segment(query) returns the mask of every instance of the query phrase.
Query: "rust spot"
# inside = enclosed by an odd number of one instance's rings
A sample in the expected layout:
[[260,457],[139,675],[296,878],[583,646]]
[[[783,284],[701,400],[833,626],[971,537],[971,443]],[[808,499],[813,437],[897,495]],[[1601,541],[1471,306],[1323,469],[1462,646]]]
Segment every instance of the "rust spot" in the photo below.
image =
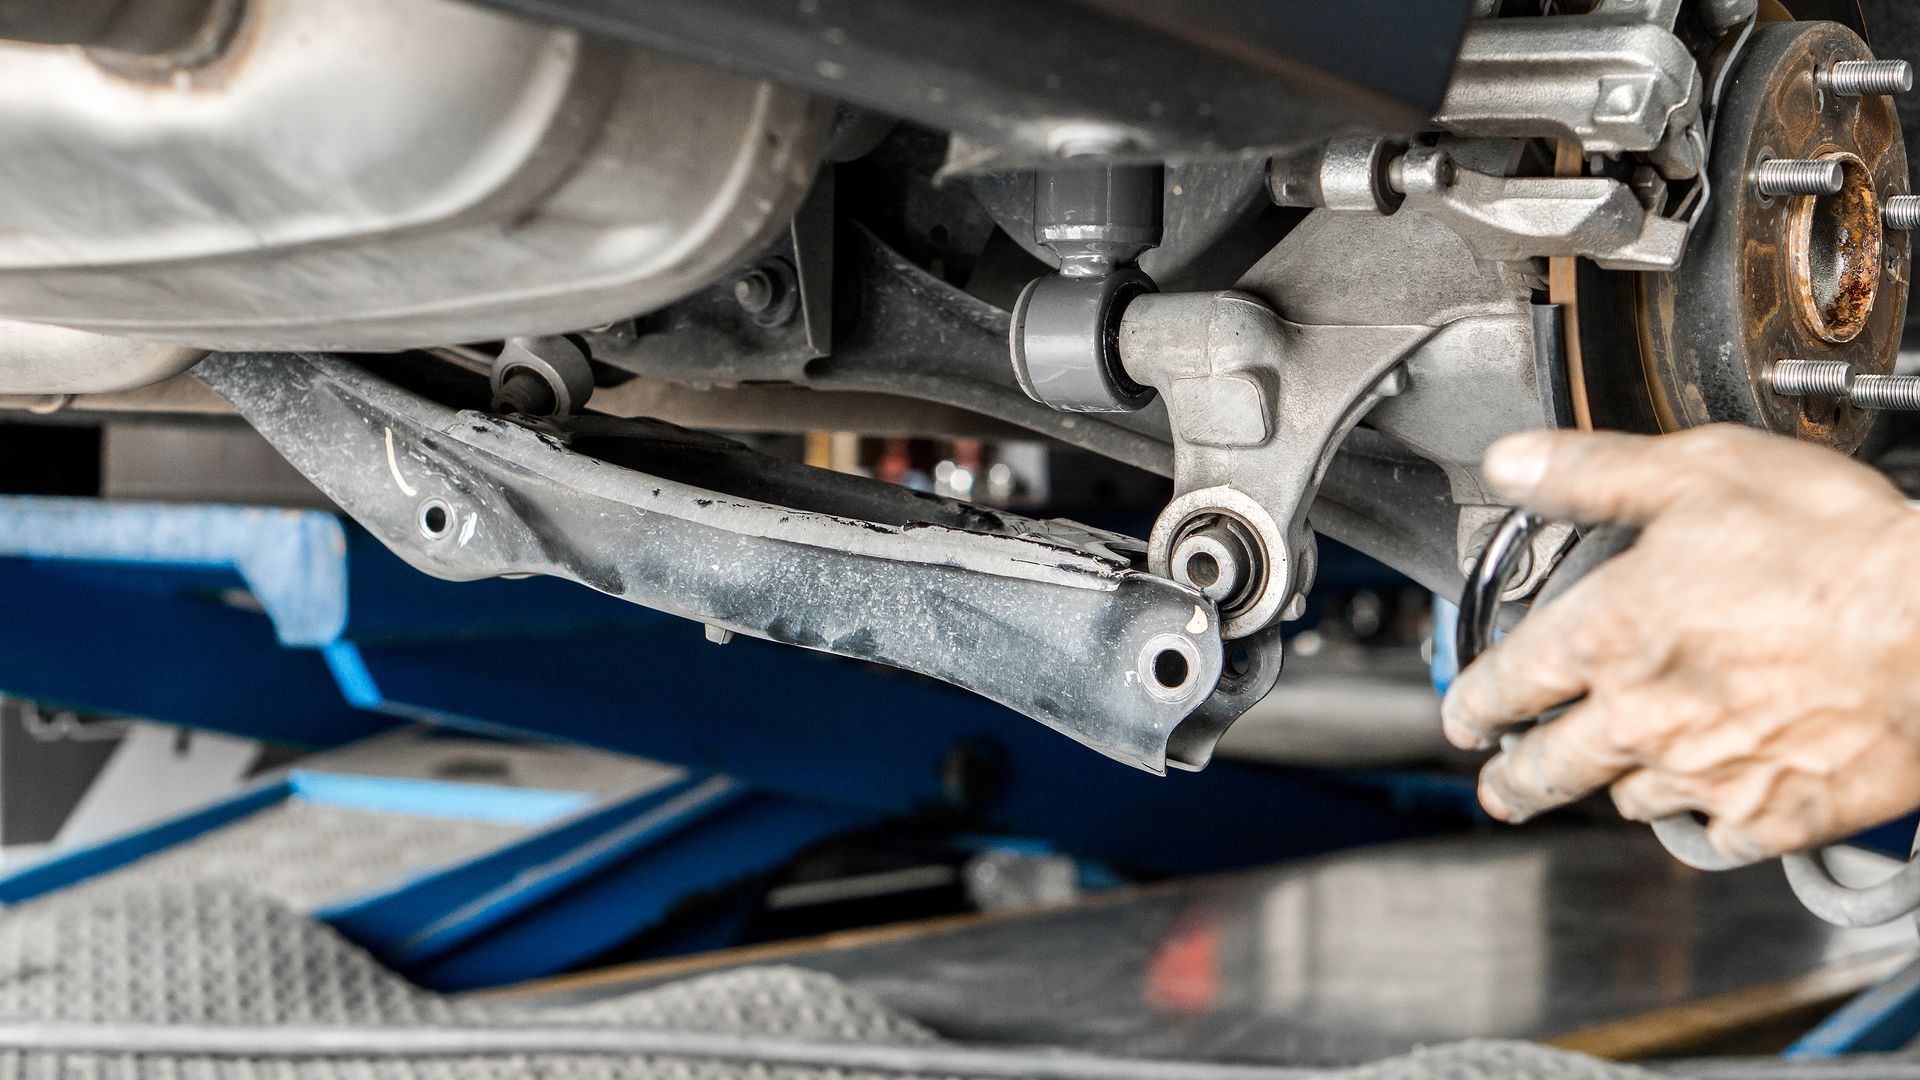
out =
[[1844,163],[1846,182],[1838,196],[1796,199],[1790,230],[1790,278],[1795,298],[1814,336],[1836,344],[1851,341],[1864,330],[1878,294],[1883,260],[1883,237],[1879,203],[1872,176],[1857,156],[1836,151],[1822,156]]

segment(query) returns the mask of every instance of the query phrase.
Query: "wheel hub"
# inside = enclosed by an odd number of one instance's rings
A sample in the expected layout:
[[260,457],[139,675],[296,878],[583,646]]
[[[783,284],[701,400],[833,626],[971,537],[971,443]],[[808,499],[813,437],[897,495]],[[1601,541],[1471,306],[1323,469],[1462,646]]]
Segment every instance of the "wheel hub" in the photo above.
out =
[[1884,233],[1873,174],[1857,156],[1843,151],[1831,151],[1820,160],[1840,162],[1845,180],[1838,195],[1796,198],[1789,220],[1788,274],[1800,320],[1822,341],[1839,345],[1855,340],[1868,326],[1883,276]]
[[[1716,422],[1740,422],[1851,452],[1865,439],[1874,415],[1840,400],[1782,396],[1768,388],[1767,374],[1779,359],[1838,360],[1865,374],[1890,374],[1898,348],[1909,287],[1908,234],[1882,229],[1883,200],[1909,191],[1906,152],[1894,106],[1886,97],[1849,97],[1828,91],[1822,75],[1837,61],[1871,59],[1870,47],[1849,29],[1831,21],[1765,25],[1754,34],[1718,116],[1710,171],[1714,200],[1695,232],[1684,265],[1672,275],[1643,275],[1640,286],[1641,360],[1655,420],[1663,431]],[[1753,182],[1762,163],[1783,160],[1840,161],[1845,181],[1837,195],[1767,196]]]

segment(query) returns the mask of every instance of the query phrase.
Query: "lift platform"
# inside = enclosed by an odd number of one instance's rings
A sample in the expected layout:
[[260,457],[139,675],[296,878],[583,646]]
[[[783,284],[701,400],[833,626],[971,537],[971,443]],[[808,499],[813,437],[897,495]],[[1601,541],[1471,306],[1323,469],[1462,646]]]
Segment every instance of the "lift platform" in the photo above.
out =
[[1644,829],[1552,826],[1368,848],[1265,868],[1116,892],[1053,911],[956,920],[642,964],[549,980],[488,995],[489,1000],[579,1004],[708,973],[778,963],[828,974],[951,1037],[977,1043],[1042,1045],[1162,1059],[1300,1066],[1352,1065],[1459,1039],[1519,1038],[1619,1061],[1779,1049],[1822,1014],[1899,972],[1920,955],[1913,925],[1847,931],[1821,923],[1795,901],[1775,866],[1708,875],[1674,863]]
[[585,748],[508,743],[409,729],[310,757],[202,808],[118,837],[69,850],[0,877],[0,904],[27,905],[87,892],[212,883],[243,889],[332,926],[415,984],[452,991],[563,970],[662,923],[688,900],[774,869],[811,844],[873,823],[875,816],[844,807],[767,795],[729,778]]

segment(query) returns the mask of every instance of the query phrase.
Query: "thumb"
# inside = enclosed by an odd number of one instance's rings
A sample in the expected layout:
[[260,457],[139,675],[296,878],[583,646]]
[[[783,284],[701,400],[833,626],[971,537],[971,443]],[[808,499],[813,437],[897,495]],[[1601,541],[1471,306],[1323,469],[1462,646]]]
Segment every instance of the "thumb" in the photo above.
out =
[[1642,524],[1713,486],[1717,472],[1710,460],[1685,445],[1693,434],[1664,437],[1632,436],[1612,433],[1535,431],[1505,437],[1488,449],[1483,466],[1486,480],[1502,498],[1549,516],[1582,523]]

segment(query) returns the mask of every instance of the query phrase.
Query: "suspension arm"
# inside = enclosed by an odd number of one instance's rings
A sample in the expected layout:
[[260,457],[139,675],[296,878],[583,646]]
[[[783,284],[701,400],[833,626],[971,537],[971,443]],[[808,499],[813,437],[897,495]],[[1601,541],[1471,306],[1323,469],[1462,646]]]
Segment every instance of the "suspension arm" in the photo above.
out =
[[534,428],[429,402],[339,358],[321,356],[216,354],[194,369],[310,480],[397,554],[425,572],[454,581],[530,573],[566,578],[635,603],[704,622],[719,641],[736,632],[913,671],[972,690],[1119,760],[1151,772],[1204,766],[1217,735],[1278,676],[1278,641],[1248,643],[1254,655],[1225,674],[1219,613],[1201,593],[1137,569],[1145,554],[1137,541],[1065,522],[1027,519],[765,457],[730,441],[653,422],[585,417],[566,427]]

